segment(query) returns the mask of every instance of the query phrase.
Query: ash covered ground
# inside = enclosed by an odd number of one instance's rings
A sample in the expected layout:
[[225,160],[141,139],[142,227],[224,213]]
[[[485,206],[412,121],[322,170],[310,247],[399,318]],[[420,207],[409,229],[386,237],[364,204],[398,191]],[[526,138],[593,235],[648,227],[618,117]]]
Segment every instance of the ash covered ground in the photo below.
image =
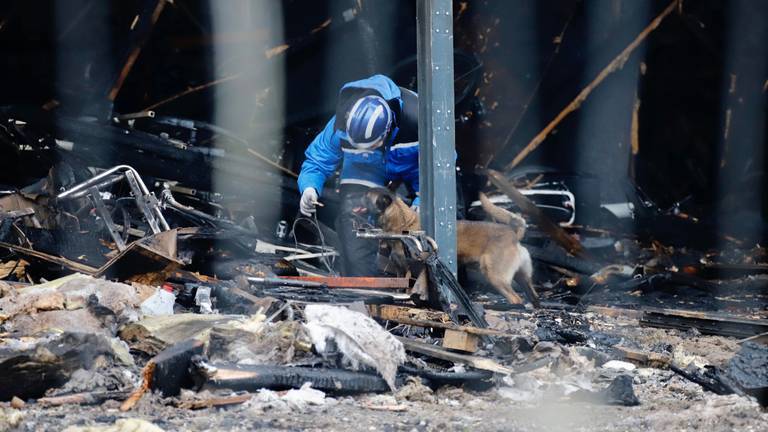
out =
[[[549,361],[542,367],[504,379],[488,391],[475,391],[454,387],[443,387],[434,391],[416,381],[407,381],[395,393],[371,394],[343,397],[315,394],[311,397],[285,398],[286,392],[263,391],[244,403],[228,407],[191,410],[172,406],[186,400],[201,400],[213,394],[185,392],[178,398],[161,398],[157,394],[147,395],[129,412],[120,412],[120,402],[109,401],[100,406],[67,406],[44,408],[30,404],[16,410],[4,403],[2,421],[6,430],[33,431],[65,430],[76,431],[103,431],[156,430],[127,423],[114,426],[119,419],[142,419],[165,431],[248,430],[298,430],[427,431],[460,430],[495,431],[606,431],[625,430],[768,431],[768,413],[751,397],[736,395],[717,395],[663,367],[631,367],[626,365],[610,366],[587,358],[590,350],[601,351],[590,341],[578,346],[549,342],[533,351]],[[639,350],[667,355],[679,364],[723,366],[741,347],[732,339],[681,331],[638,327],[635,320],[604,317],[587,313],[592,331],[618,338],[622,344],[635,346]],[[618,375],[629,375],[639,406],[620,406],[583,398],[584,391],[604,389]],[[535,331],[534,326],[521,320],[520,332]]]

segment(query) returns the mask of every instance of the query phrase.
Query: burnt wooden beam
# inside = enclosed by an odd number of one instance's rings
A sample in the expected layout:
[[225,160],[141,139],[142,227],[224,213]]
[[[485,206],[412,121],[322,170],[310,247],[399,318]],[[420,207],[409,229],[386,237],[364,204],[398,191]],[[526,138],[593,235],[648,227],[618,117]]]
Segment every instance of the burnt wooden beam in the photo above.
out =
[[502,374],[513,374],[514,370],[508,367],[504,366],[489,358],[463,354],[455,353],[443,348],[419,341],[402,337],[396,337],[403,345],[407,351],[413,352],[443,360],[465,364],[474,368]]
[[473,335],[484,336],[491,336],[512,338],[518,336],[501,331],[471,326],[453,324],[449,315],[443,312],[434,311],[391,305],[369,305],[368,310],[370,315],[377,319],[426,328],[435,328],[460,332]]
[[114,83],[110,89],[107,96],[109,101],[114,102],[137,59],[144,45],[148,39],[168,0],[146,0],[144,9],[135,17],[130,30],[132,43]]
[[39,251],[3,242],[0,242],[0,247],[9,249],[20,255],[39,259],[78,272],[90,275],[95,275],[98,271],[98,269],[87,265],[61,257],[48,254]]
[[649,327],[664,328],[686,330],[694,328],[704,334],[742,338],[746,338],[768,332],[768,320],[751,320],[723,314],[660,309],[658,310],[646,310],[639,321],[641,325]]

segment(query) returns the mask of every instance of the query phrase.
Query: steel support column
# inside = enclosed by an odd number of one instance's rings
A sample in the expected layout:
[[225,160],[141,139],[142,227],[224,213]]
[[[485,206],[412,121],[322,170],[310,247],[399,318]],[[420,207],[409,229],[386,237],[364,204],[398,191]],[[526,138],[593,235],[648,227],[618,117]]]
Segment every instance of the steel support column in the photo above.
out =
[[456,198],[454,114],[453,31],[452,0],[417,0],[417,32],[419,116],[419,143],[420,190],[421,200],[420,213],[422,228],[438,243],[440,259],[456,274]]

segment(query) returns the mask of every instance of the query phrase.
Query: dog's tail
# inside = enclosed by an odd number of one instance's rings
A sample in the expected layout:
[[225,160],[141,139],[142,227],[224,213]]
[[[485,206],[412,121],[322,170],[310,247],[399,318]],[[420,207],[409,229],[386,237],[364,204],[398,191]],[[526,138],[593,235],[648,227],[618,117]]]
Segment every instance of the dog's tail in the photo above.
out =
[[519,239],[523,238],[526,232],[527,224],[525,220],[521,216],[517,214],[502,208],[492,203],[488,197],[484,193],[480,192],[479,197],[482,208],[489,217],[496,222],[511,226],[515,231]]

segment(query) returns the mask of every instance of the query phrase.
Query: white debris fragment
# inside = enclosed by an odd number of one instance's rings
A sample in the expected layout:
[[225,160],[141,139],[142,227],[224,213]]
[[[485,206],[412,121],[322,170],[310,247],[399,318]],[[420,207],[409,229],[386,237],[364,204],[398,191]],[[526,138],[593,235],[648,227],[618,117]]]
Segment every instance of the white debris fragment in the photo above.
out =
[[0,407],[0,432],[4,432],[9,431],[19,426],[24,418],[25,414],[23,411],[8,408]]
[[343,354],[345,362],[353,369],[358,369],[361,364],[375,368],[387,382],[391,389],[395,390],[395,377],[398,366],[404,362],[406,358],[402,343],[395,338],[372,319],[362,314],[343,307],[323,305],[307,305],[305,309],[306,327],[315,348],[321,354],[326,352],[328,339],[334,341],[339,351]]
[[267,389],[261,389],[258,393],[248,404],[253,408],[261,410],[269,409],[284,412],[293,411],[302,412],[306,412],[310,406],[321,406],[330,401],[336,402],[331,398],[326,399],[325,393],[319,390],[311,388],[311,383],[307,382],[299,389],[292,389],[281,395],[277,392]]
[[214,312],[212,304],[211,295],[211,287],[198,287],[195,296],[194,300],[196,305],[200,308],[200,313],[207,314],[213,314]]
[[119,419],[112,425],[104,426],[105,425],[83,426],[70,426],[63,430],[66,432],[164,432],[164,430],[153,424],[145,420],[136,418],[125,418]]
[[311,383],[308,382],[302,385],[301,389],[290,389],[282,398],[292,409],[302,411],[306,409],[306,407],[312,405],[317,406],[324,405],[326,396],[324,392],[316,389],[311,388]]
[[175,302],[175,295],[163,289],[157,289],[154,294],[141,303],[140,308],[142,313],[147,316],[158,316],[173,315],[173,306]]
[[637,367],[633,364],[628,362],[617,360],[613,360],[603,363],[602,368],[608,369],[619,370],[630,371],[634,371]]

